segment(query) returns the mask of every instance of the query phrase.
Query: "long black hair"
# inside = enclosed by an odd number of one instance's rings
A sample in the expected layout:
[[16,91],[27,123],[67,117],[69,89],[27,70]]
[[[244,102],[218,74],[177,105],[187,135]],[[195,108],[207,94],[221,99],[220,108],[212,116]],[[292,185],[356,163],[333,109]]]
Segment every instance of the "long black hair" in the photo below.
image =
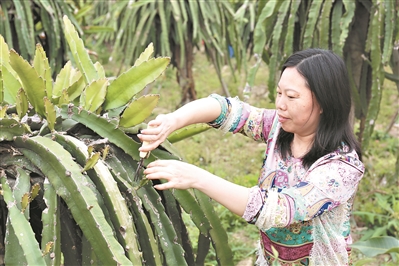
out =
[[[295,53],[288,58],[283,65],[281,74],[288,67],[295,67],[298,72],[303,76],[306,81],[307,85],[316,99],[322,111],[313,143],[309,151],[302,159],[303,164],[307,169],[318,159],[323,156],[338,149],[343,143],[349,146],[349,151],[355,150],[361,160],[361,148],[355,136],[351,125],[349,119],[351,108],[351,90],[347,70],[344,62],[339,56],[328,50],[311,48],[301,51]],[[294,137],[294,133],[286,132],[281,128],[277,141],[277,145],[279,145],[281,150],[282,156],[286,158],[291,152],[291,143]]]

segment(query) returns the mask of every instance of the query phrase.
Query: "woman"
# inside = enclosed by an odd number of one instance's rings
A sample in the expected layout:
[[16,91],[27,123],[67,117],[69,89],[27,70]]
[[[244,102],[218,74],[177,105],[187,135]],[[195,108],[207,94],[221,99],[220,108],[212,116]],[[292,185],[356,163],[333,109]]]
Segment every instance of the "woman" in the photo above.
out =
[[180,161],[160,160],[150,163],[144,173],[148,179],[164,179],[168,182],[154,186],[160,190],[175,188],[180,189],[194,188],[203,192],[249,222],[256,225],[260,231],[260,246],[256,265],[267,265],[274,260],[272,246],[278,251],[278,261],[283,265],[348,265],[351,241],[349,224],[351,209],[358,184],[363,175],[364,167],[360,160],[361,153],[349,121],[351,102],[349,82],[344,62],[336,55],[330,51],[318,49],[309,49],[292,54],[284,64],[277,88],[276,110],[259,109],[242,102],[235,98],[226,98],[216,95],[192,102],[167,115],[160,115],[148,124],[154,128],[143,130],[139,138],[152,143],[141,148],[142,152],[152,150],[162,143],[170,133],[189,124],[200,123],[207,123],[225,132],[242,133],[255,140],[267,143],[264,162],[262,166],[257,186],[246,188],[227,181],[195,166]]

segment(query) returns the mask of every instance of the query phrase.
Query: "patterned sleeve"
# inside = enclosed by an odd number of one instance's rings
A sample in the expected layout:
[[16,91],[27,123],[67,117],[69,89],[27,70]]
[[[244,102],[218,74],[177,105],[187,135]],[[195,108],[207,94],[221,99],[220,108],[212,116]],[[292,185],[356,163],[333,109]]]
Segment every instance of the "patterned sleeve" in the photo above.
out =
[[276,114],[276,111],[267,109],[257,108],[239,100],[238,97],[232,98],[227,98],[216,94],[213,94],[208,97],[216,98],[221,106],[221,115],[213,121],[209,123],[212,127],[220,129],[225,133],[230,132],[237,133],[241,133],[258,141],[266,141],[266,140],[271,129],[274,118]]
[[250,194],[250,199],[243,217],[250,223],[256,224],[260,229],[267,230],[273,227],[285,227],[297,222],[308,221],[343,204],[347,204],[348,200],[355,194],[358,184],[363,175],[363,167],[360,161],[358,167],[350,164],[343,158],[328,160],[309,171],[304,180],[293,187],[281,189],[274,188],[267,191],[267,195],[261,188],[257,187],[252,188]]

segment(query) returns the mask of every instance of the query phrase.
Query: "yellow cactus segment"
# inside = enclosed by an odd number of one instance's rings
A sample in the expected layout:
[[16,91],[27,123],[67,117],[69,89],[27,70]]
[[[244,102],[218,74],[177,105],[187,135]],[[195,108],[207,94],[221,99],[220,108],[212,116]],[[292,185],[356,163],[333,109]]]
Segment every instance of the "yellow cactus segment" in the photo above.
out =
[[91,146],[88,146],[87,150],[89,158],[91,156],[94,149],[94,146],[90,145]]
[[8,105],[4,105],[6,106],[0,106],[0,119],[5,118],[6,112],[8,108]]
[[100,152],[97,152],[95,153],[87,160],[85,165],[83,169],[82,168],[82,172],[86,171],[94,167],[98,161],[100,157]]
[[40,186],[39,183],[35,183],[32,187],[31,192],[31,201],[35,199],[38,194],[40,190]]
[[55,242],[51,241],[47,243],[42,253],[42,255],[43,257],[50,253],[51,250],[54,244],[54,243]]
[[31,201],[31,197],[29,192],[27,192],[22,196],[21,205],[21,213],[24,213],[26,209]]
[[101,151],[103,152],[102,159],[105,160],[107,156],[110,149],[110,146],[109,145],[105,145],[104,149]]

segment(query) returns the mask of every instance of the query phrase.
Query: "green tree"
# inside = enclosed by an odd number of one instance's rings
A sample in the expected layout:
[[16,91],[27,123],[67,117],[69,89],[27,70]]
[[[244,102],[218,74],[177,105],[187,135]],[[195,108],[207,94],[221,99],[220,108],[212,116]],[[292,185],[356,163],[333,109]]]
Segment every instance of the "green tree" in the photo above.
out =
[[[154,43],[155,54],[171,55],[171,63],[177,70],[177,79],[182,91],[181,105],[196,98],[196,93],[193,72],[194,48],[200,49],[204,45],[206,55],[214,65],[226,95],[230,94],[223,80],[221,71],[222,65],[229,64],[233,71],[246,62],[246,48],[250,42],[250,31],[246,23],[242,23],[245,19],[244,13],[235,11],[233,5],[228,1],[190,1],[186,0],[176,1],[165,0],[155,1],[138,1],[112,1],[100,3],[96,6],[96,17],[102,18],[97,20],[99,25],[115,28],[115,32],[100,34],[96,40],[99,45],[103,45],[105,41],[111,43],[113,51],[111,58],[115,61],[121,60],[122,65],[130,65],[143,48],[150,43]],[[229,53],[229,49],[234,50],[234,65]],[[254,10],[254,5],[246,3],[247,9]]]
[[62,19],[64,15],[68,16],[80,34],[97,32],[112,31],[112,29],[104,27],[92,26],[88,25],[92,18],[86,19],[87,14],[92,10],[96,2],[92,0],[79,0],[69,1],[47,0],[2,0],[0,3],[0,33],[5,39],[9,47],[15,50],[28,60],[32,60],[34,56],[36,48],[36,44],[40,44],[48,54],[49,62],[53,73],[58,73],[67,60],[69,49],[65,37]]

